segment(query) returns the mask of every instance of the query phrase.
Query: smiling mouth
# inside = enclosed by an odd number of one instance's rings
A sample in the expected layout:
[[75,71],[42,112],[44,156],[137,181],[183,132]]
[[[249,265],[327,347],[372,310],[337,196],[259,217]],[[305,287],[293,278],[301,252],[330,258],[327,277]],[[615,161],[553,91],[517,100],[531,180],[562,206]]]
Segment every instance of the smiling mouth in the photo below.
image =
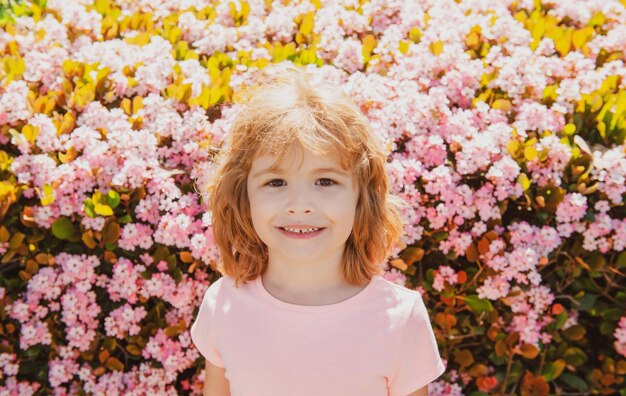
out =
[[299,234],[305,234],[319,231],[325,228],[326,227],[309,227],[303,228],[281,227],[277,227],[280,229],[289,232]]
[[277,227],[282,234],[290,238],[299,239],[306,239],[315,237],[323,232],[326,228],[324,227],[308,229],[298,229],[294,233],[293,229],[289,230],[282,227]]

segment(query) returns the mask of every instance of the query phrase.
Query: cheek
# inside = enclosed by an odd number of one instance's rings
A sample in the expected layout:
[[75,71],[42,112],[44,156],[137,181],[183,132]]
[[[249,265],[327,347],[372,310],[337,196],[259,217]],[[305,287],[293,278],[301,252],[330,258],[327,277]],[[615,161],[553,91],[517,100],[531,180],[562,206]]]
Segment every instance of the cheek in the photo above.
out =
[[250,196],[249,202],[251,215],[253,219],[262,219],[271,215],[274,210],[274,206],[276,206],[275,200],[268,199],[261,196],[257,195]]

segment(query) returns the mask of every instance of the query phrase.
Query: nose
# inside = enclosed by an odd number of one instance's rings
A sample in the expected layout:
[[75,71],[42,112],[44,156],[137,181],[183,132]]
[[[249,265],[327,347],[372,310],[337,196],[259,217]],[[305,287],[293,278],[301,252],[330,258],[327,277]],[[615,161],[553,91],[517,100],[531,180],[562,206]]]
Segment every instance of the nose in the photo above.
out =
[[286,206],[286,210],[288,214],[297,214],[302,213],[307,214],[311,214],[315,212],[315,206],[312,198],[312,194],[305,188],[301,187],[292,187],[289,192]]

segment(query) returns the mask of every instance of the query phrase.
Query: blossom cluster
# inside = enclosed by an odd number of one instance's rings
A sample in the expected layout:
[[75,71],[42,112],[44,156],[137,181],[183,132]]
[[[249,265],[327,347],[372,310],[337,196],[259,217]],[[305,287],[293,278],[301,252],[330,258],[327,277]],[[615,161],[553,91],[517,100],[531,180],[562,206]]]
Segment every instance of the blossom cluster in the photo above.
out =
[[[182,372],[194,366],[199,354],[190,341],[188,328],[211,278],[209,265],[220,260],[209,217],[193,185],[202,187],[212,169],[206,151],[219,149],[241,107],[236,94],[253,82],[264,65],[281,61],[303,63],[315,81],[331,81],[359,105],[390,158],[387,167],[392,192],[408,202],[401,244],[433,250],[448,261],[433,263],[427,254],[421,261],[435,271],[433,281],[415,289],[438,296],[448,288],[458,290],[472,284],[478,300],[499,307],[502,332],[519,334],[519,344],[543,348],[552,342],[558,315],[544,266],[562,256],[561,248],[571,240],[583,250],[613,256],[626,248],[626,221],[619,211],[626,195],[625,90],[626,8],[619,2],[549,0],[542,9],[534,1],[389,1],[269,2],[260,0],[109,2],[48,1],[43,12],[16,12],[8,28],[0,30],[0,48],[6,48],[0,79],[0,168],[6,177],[0,186],[3,203],[19,189],[16,207],[23,224],[49,236],[81,245],[85,254],[49,250],[41,239],[0,239],[0,254],[32,261],[21,274],[25,287],[2,289],[1,297],[10,321],[16,325],[15,344],[20,353],[0,353],[0,372],[8,393],[33,394],[40,384],[17,380],[22,351],[54,351],[47,368],[49,385],[58,396],[80,390],[97,394],[166,394],[181,391],[201,393],[201,371],[190,377]],[[460,394],[467,386],[489,392],[496,378],[490,371],[472,379],[464,370],[432,385],[436,394]],[[401,285],[414,284],[411,273],[386,266],[384,278]],[[87,356],[108,337],[108,356],[95,354],[92,360],[108,368],[96,376]],[[614,332],[614,353],[624,355],[626,325],[622,317]],[[120,368],[119,356],[137,353],[140,364]],[[565,330],[582,320],[573,304]],[[6,225],[11,234],[17,233],[16,225]],[[475,275],[471,283],[460,280]]]

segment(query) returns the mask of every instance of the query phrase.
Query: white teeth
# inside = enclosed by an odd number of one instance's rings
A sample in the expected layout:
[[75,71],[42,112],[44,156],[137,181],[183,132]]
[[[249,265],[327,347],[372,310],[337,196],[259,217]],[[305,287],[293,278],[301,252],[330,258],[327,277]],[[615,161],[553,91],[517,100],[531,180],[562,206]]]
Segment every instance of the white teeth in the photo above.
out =
[[284,229],[290,232],[299,233],[304,233],[317,231],[321,228],[314,228],[300,229],[296,229],[288,228],[284,227]]

